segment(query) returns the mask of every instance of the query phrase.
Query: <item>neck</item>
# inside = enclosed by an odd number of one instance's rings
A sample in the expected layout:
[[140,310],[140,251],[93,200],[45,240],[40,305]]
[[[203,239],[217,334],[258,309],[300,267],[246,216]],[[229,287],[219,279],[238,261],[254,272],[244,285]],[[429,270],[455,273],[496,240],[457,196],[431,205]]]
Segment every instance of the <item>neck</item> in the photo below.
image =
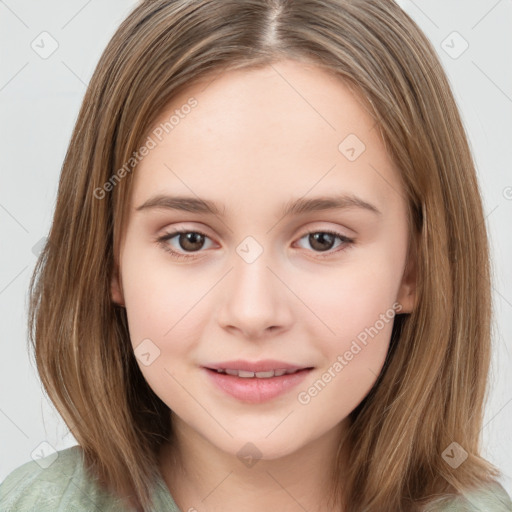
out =
[[[340,441],[346,437],[347,421],[342,422],[335,428],[296,451],[279,458],[269,460],[238,456],[221,450],[173,415],[174,443],[164,445],[160,454],[160,470],[174,500],[182,511],[215,512],[238,510],[246,512],[260,512],[264,510],[279,510],[283,512],[340,512],[342,506],[329,503],[330,487]],[[346,461],[347,447],[344,443],[340,455],[341,462]]]

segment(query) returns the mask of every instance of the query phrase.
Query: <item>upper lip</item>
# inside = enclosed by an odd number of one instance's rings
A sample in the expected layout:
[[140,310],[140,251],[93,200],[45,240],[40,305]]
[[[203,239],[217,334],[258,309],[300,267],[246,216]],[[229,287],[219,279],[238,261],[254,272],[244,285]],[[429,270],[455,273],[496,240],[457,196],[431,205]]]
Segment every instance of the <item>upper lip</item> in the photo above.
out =
[[254,372],[264,372],[266,371],[283,369],[288,370],[298,370],[307,368],[311,368],[309,366],[297,365],[277,360],[265,359],[267,360],[254,361],[254,362],[243,360],[235,360],[208,364],[203,367],[216,370],[219,369],[225,369],[240,370]]

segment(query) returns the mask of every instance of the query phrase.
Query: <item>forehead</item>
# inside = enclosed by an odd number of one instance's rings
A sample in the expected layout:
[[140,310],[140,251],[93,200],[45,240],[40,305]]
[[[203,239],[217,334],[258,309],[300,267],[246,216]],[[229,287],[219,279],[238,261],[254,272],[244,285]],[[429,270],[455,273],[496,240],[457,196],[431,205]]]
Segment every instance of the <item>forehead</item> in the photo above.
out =
[[280,61],[264,68],[228,71],[196,83],[176,96],[161,114],[149,133],[154,146],[139,164],[135,173],[132,204],[136,207],[153,194],[174,194],[209,198],[229,206],[229,202],[248,207],[255,198],[263,208],[273,201],[302,196],[310,191],[319,194],[348,192],[369,197],[380,204],[399,194],[400,183],[380,136],[375,121],[368,111],[365,102],[338,78],[319,67],[294,61]]

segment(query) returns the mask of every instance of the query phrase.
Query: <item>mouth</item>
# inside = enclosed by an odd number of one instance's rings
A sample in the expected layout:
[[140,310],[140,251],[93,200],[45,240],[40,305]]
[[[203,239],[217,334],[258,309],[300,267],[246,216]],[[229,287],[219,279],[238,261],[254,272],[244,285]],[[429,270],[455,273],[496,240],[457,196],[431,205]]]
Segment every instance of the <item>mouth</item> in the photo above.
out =
[[227,395],[239,401],[251,404],[258,404],[272,400],[282,395],[284,397],[305,380],[314,368],[308,367],[279,368],[254,371],[239,368],[211,367],[202,367],[210,383],[225,396]]
[[274,359],[264,359],[256,361],[237,359],[238,360],[223,361],[215,363],[208,363],[203,366],[210,370],[229,375],[244,378],[266,378],[279,377],[283,375],[295,373],[294,372],[313,368],[308,365],[289,363],[285,361]]
[[276,377],[280,377],[306,371],[312,369],[312,367],[303,368],[295,369],[279,369],[264,371],[255,372],[251,371],[234,369],[212,368],[205,368],[212,372],[247,379],[257,378],[258,379],[267,379]]

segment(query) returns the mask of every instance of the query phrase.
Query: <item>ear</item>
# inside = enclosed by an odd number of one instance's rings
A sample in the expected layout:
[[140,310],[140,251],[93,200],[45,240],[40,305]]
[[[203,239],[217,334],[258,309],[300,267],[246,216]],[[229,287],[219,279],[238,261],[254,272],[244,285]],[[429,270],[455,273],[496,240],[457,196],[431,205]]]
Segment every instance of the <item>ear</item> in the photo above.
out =
[[411,313],[414,309],[416,301],[417,267],[417,257],[415,248],[412,246],[406,263],[402,280],[398,293],[397,302],[403,306],[399,313]]
[[116,304],[120,306],[124,306],[124,295],[122,285],[122,281],[119,274],[119,270],[117,266],[116,267],[111,280],[111,295],[112,301]]

